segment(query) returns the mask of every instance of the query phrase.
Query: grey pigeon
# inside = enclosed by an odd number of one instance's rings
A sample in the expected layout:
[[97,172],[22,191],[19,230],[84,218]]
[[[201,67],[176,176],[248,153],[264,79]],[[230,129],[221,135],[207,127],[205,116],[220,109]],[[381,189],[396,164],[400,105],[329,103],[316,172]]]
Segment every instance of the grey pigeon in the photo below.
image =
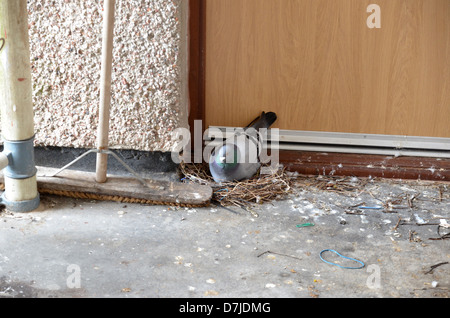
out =
[[266,113],[262,111],[262,114],[243,129],[238,130],[230,137],[225,140],[223,144],[215,148],[212,153],[209,160],[209,166],[211,174],[217,183],[239,181],[250,178],[255,175],[261,165],[259,158],[261,147],[261,141],[259,133],[259,129],[267,129],[276,121],[277,117],[275,113],[271,112]]

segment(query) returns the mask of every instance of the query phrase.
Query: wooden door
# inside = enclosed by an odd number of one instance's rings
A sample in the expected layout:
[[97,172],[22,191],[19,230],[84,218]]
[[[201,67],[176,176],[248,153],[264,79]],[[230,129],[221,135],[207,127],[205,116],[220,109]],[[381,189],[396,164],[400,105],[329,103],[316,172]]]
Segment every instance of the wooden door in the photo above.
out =
[[[205,71],[205,114],[206,126],[244,126],[263,110],[277,112],[279,119],[276,127],[283,129],[314,131],[441,137],[450,137],[450,0],[206,0]],[[366,21],[371,14],[366,8],[373,3],[379,4],[380,10],[381,28],[369,28]]]

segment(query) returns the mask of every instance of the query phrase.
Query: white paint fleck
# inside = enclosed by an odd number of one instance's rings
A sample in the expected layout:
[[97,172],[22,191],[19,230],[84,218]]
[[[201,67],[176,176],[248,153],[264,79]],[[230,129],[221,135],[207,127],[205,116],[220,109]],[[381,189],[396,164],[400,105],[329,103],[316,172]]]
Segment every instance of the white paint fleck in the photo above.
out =
[[181,256],[177,256],[176,255],[174,264],[181,265],[179,264],[183,264],[184,258]]
[[369,223],[369,222],[366,217],[365,215],[360,215],[361,223],[365,224]]
[[425,224],[427,222],[417,214],[414,214],[415,218],[417,223],[421,224]]

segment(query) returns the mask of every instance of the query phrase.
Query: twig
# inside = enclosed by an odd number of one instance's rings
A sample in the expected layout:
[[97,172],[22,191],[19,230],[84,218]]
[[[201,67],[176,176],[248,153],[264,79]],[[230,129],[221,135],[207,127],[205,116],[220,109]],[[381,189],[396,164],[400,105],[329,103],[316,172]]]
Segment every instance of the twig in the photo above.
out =
[[349,209],[346,209],[345,212],[346,214],[357,215],[363,215],[363,213],[361,211]]
[[449,264],[449,262],[443,262],[430,266],[430,270],[426,272],[425,273],[425,274],[429,274],[433,272],[432,271],[438,267],[443,266],[441,265]]
[[441,224],[439,224],[437,228],[437,233],[439,237],[437,238],[429,238],[429,240],[442,240],[450,238],[450,232],[443,235],[440,234],[440,232]]
[[399,226],[402,220],[401,217],[398,217],[398,221],[394,228],[393,229],[394,231],[397,230],[397,229]]
[[223,206],[220,204],[216,202],[213,202],[213,204],[219,207],[229,211],[235,214],[239,214],[239,213],[225,206]]
[[442,191],[443,193],[442,186],[440,185],[438,186],[439,196],[439,201],[442,202],[443,195]]
[[298,260],[302,260],[302,259],[297,257],[285,254],[274,252],[267,250],[269,251],[266,251],[262,253],[257,256],[258,258],[266,254],[273,254],[281,256],[293,258]]

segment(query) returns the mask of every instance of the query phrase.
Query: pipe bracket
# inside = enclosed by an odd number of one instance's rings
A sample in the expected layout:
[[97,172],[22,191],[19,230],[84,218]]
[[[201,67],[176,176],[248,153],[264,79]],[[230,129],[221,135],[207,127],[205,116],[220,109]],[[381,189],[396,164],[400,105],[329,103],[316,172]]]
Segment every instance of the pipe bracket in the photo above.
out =
[[9,163],[7,167],[4,168],[4,175],[12,179],[27,179],[32,177],[36,175],[37,169],[35,165],[34,154],[34,136],[27,140],[19,141],[15,141],[3,140],[4,144],[4,150],[3,152],[7,155]]

